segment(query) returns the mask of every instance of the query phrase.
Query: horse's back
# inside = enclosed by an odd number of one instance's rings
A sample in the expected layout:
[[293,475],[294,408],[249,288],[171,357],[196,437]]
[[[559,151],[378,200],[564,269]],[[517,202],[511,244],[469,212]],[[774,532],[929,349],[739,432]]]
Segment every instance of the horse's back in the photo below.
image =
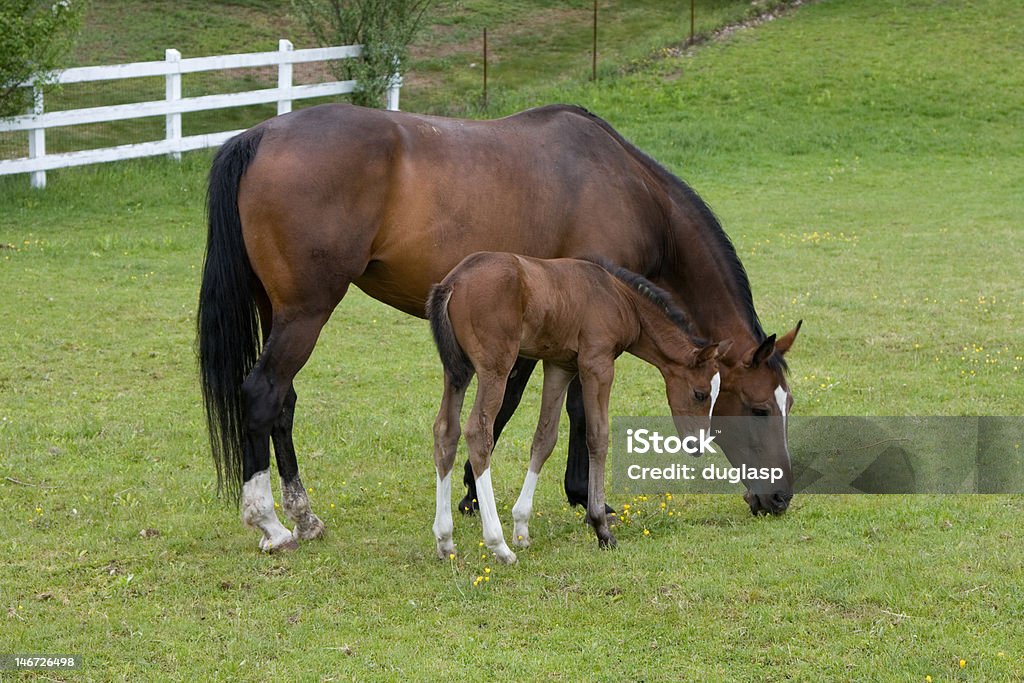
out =
[[486,249],[543,257],[599,255],[644,272],[657,260],[661,237],[655,234],[664,214],[652,196],[650,177],[601,121],[578,107],[547,106],[487,122],[365,109],[346,105],[321,105],[265,121],[261,145],[240,187],[239,204],[248,243],[271,247],[252,261],[261,281],[298,282],[313,256],[317,282],[352,282],[377,299],[420,317],[428,291],[465,255]]

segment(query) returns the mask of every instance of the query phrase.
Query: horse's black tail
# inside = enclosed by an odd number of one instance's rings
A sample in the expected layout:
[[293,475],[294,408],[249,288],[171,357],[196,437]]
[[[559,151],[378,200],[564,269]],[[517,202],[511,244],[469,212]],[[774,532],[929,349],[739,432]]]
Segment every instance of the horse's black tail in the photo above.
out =
[[197,314],[197,349],[201,384],[212,451],[218,478],[218,487],[237,498],[242,484],[244,425],[244,401],[241,389],[242,382],[257,362],[260,351],[259,319],[253,292],[256,280],[245,249],[237,201],[239,183],[255,155],[262,136],[262,129],[253,129],[236,136],[223,145],[216,155],[210,171],[207,197],[208,235]]
[[434,340],[443,365],[454,389],[461,389],[467,386],[474,373],[474,367],[456,338],[448,312],[448,304],[452,291],[452,284],[440,283],[432,287],[427,301],[426,310]]

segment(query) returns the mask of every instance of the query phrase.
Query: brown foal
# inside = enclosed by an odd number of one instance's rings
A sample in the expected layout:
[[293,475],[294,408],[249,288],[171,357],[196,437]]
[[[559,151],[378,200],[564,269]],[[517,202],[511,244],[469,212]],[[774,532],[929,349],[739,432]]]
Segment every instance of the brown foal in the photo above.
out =
[[529,546],[528,524],[536,481],[556,442],[561,409],[568,384],[578,373],[582,386],[590,463],[587,517],[602,548],[616,545],[605,515],[604,479],[608,439],[608,407],[616,357],[626,351],[657,367],[664,377],[670,408],[674,416],[710,415],[719,383],[717,358],[732,342],[708,343],[691,335],[687,321],[666,294],[643,277],[621,268],[578,259],[540,259],[499,252],[477,252],[467,257],[431,290],[426,311],[444,367],[444,393],[434,428],[434,454],[437,473],[437,506],[433,529],[439,556],[446,559],[455,552],[451,506],[451,474],[460,433],[460,414],[471,375],[478,375],[477,397],[464,429],[475,480],[485,542],[499,561],[511,564],[517,558],[505,542],[498,517],[489,469],[495,418],[500,408],[511,369],[519,356],[543,361],[544,379],[540,416],[532,445],[529,467],[520,497],[513,510],[516,546]]

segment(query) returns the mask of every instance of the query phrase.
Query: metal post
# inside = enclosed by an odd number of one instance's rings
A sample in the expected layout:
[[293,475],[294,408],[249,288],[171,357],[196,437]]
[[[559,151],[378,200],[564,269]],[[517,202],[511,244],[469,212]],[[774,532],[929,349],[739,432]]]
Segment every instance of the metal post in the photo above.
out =
[[280,115],[288,113],[292,110],[293,101],[289,97],[293,82],[293,65],[290,60],[289,53],[294,51],[294,46],[292,42],[286,39],[280,39],[279,44],[280,60],[279,65],[278,82],[279,98],[277,104],[277,114]]
[[690,38],[689,42],[692,46],[695,40],[695,0],[691,0],[690,5],[691,12],[690,15]]
[[[180,69],[181,53],[175,49],[165,49],[165,59],[173,70],[165,76],[165,86],[166,100],[170,104],[181,99],[181,76]],[[182,136],[182,116],[179,112],[166,114],[165,139],[173,142],[176,149]],[[170,156],[176,160],[181,160],[181,150],[171,151]]]

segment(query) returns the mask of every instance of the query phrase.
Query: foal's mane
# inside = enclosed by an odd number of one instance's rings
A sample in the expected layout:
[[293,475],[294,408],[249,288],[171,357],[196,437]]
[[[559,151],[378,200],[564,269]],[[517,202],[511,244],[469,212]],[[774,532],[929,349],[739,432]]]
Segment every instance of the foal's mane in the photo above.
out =
[[[734,293],[746,315],[746,322],[757,343],[762,342],[766,337],[754,305],[748,276],[731,241],[711,208],[690,186],[659,163],[627,140],[605,121],[582,107],[573,106],[567,108],[595,123],[611,137],[657,180],[676,204],[695,210],[706,233],[716,247],[729,274]],[[782,355],[775,353],[766,361],[770,367],[785,372],[789,369]]]
[[601,258],[586,258],[600,267],[656,306],[674,324],[683,331],[694,345],[699,347],[706,345],[707,341],[695,335],[689,320],[683,311],[674,304],[671,295],[641,275],[620,266],[615,265]]

